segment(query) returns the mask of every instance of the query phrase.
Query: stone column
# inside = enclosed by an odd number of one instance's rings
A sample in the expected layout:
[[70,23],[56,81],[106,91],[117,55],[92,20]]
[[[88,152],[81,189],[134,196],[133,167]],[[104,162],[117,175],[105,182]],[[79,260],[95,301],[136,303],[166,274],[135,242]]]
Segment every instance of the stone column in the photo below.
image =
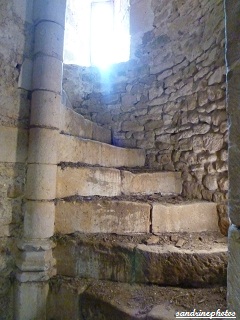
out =
[[18,245],[20,252],[20,257],[17,263],[19,270],[17,276],[16,293],[15,320],[42,320],[46,319],[46,301],[48,290],[48,281],[55,272],[55,262],[52,256],[52,249],[53,245],[49,238],[54,234],[55,207],[54,202],[56,194],[57,148],[60,121],[62,78],[62,68],[64,33],[66,0],[34,0],[33,18],[35,27],[35,38],[33,72],[31,112],[27,178],[26,187],[26,200],[24,220],[24,237]]
[[239,0],[225,0],[226,32],[227,36],[226,49],[226,57],[228,70],[227,77],[227,104],[229,116],[229,184],[229,215],[232,225],[229,231],[229,252],[228,275],[228,306],[230,311],[235,311],[237,314],[236,318],[240,319],[240,244],[240,124],[240,42],[240,38],[239,34],[240,26],[240,4]]

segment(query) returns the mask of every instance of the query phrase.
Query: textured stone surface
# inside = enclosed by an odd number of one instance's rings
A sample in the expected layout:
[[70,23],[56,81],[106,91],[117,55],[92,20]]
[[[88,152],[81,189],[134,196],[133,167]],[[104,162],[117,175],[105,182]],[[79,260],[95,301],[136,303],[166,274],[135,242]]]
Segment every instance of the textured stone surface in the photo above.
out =
[[53,279],[51,289],[49,293],[49,305],[48,312],[49,318],[67,320],[71,314],[71,319],[76,320],[82,317],[87,320],[107,320],[111,319],[128,320],[136,320],[140,319],[151,320],[173,320],[177,311],[189,312],[189,306],[195,305],[196,310],[204,310],[209,308],[211,310],[217,310],[220,303],[222,306],[222,310],[226,310],[225,288],[221,288],[221,293],[219,288],[195,289],[177,288],[130,284],[105,281],[89,281],[77,278],[69,282],[69,278],[61,277],[57,277]]
[[[221,285],[226,285],[227,249],[226,245],[218,244],[207,250],[194,248],[193,250],[178,248],[173,245],[151,245],[115,242],[77,240],[71,239],[59,243],[54,251],[54,256],[57,261],[57,266],[58,274],[69,276],[79,276],[83,278],[92,278],[126,282],[147,283],[162,285],[177,285],[195,287],[201,287],[218,284]],[[68,259],[63,258],[68,252]]]
[[236,312],[237,316],[237,318],[240,314],[240,303],[238,298],[240,294],[240,289],[238,285],[239,283],[239,279],[238,275],[240,271],[240,230],[236,226],[232,225],[229,230],[229,251],[228,274],[228,303],[229,307],[231,310]]
[[149,232],[150,224],[150,204],[136,203],[128,201],[116,201],[98,200],[96,201],[66,202],[60,201],[57,203],[55,220],[55,232],[66,234],[77,232],[96,233],[117,233],[121,234],[128,233],[145,233]]
[[117,196],[123,194],[127,195],[132,194],[172,193],[181,193],[181,183],[180,174],[176,172],[165,172],[133,173],[127,171],[109,168],[99,167],[72,167],[67,167],[62,169],[58,166],[57,181],[57,197],[61,198],[75,195],[86,196],[98,195],[103,196]]
[[[183,171],[183,192],[186,197],[209,200],[210,194],[214,200],[219,192],[226,198],[227,190],[221,187],[221,178],[228,179],[227,170],[227,159],[221,160],[221,153],[227,151],[227,133],[228,127],[225,103],[225,72],[224,49],[224,14],[223,1],[206,1],[199,6],[199,1],[188,0],[184,2],[172,1],[163,1],[162,6],[156,1],[148,2],[144,0],[133,4],[132,10],[139,8],[147,13],[146,19],[149,23],[145,30],[145,19],[141,24],[139,42],[135,36],[139,36],[138,31],[133,36],[133,46],[136,50],[134,60],[114,66],[108,71],[107,77],[108,81],[101,80],[101,75],[96,68],[83,68],[69,65],[64,67],[64,74],[63,85],[75,110],[90,119],[113,130],[113,143],[119,146],[137,147],[147,149],[147,163],[152,167],[159,169]],[[223,161],[221,173],[217,168],[218,161]],[[133,26],[138,26],[138,21],[134,21]],[[230,35],[236,40],[237,36]],[[213,170],[209,173],[209,166]]]
[[60,135],[59,138],[58,158],[58,162],[76,162],[84,163],[92,165],[98,165],[106,167],[132,167],[143,166],[145,162],[145,154],[144,150],[130,149],[119,148],[111,145],[90,140],[82,139],[66,135]]
[[191,201],[193,202],[181,203],[177,204],[157,203],[153,203],[152,216],[152,229],[154,233],[171,232],[190,232],[213,231],[218,231],[218,223],[217,204],[208,202],[203,202]]

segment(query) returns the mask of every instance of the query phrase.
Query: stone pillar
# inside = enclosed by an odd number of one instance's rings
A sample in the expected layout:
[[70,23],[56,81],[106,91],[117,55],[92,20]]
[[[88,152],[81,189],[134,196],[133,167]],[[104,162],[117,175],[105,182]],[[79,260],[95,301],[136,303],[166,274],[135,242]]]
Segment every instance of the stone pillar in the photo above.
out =
[[240,319],[240,279],[239,275],[240,271],[240,193],[239,189],[240,183],[240,125],[239,127],[240,119],[240,38],[239,34],[240,26],[240,4],[239,0],[225,0],[226,34],[227,34],[226,51],[227,69],[228,67],[227,80],[227,104],[229,116],[229,184],[229,216],[232,223],[233,224],[229,230],[229,252],[228,275],[228,306],[230,311],[235,311],[237,314],[237,319]]
[[62,75],[62,68],[64,33],[66,0],[34,0],[33,18],[35,27],[35,38],[33,72],[29,146],[28,157],[28,166],[26,188],[26,200],[24,220],[24,237],[18,245],[20,252],[20,257],[17,263],[19,270],[17,274],[15,320],[46,320],[46,301],[48,289],[48,281],[55,272],[55,262],[52,256],[52,243],[49,239],[54,233],[55,208],[54,201],[56,194],[57,148],[57,141],[59,132],[61,105]]

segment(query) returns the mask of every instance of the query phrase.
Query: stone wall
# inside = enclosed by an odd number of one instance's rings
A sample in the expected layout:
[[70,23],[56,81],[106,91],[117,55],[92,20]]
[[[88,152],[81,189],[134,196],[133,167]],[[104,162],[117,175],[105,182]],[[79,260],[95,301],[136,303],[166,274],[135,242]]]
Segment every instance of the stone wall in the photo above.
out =
[[226,233],[228,222],[225,204],[228,187],[227,162],[227,131],[228,127],[225,100],[224,24],[224,14],[223,1],[218,0],[202,1],[195,0],[179,1],[160,1],[153,0],[151,6],[154,16],[152,29],[143,33],[141,43],[134,53],[135,58],[126,63],[115,65],[107,71],[102,72],[92,67],[86,68],[70,65],[65,66],[64,71],[63,86],[75,110],[99,124],[112,128],[113,134],[113,144],[121,146],[143,148],[147,150],[147,165],[162,170],[180,170],[184,181],[183,194],[189,198],[195,198],[218,202],[222,231]]
[[[21,89],[23,82],[29,82],[30,68],[31,64],[32,38],[33,33],[31,21],[31,0],[2,0],[0,6],[0,109],[0,214],[0,319],[10,319],[13,311],[11,295],[12,289],[12,272],[14,269],[14,260],[13,256],[16,251],[16,240],[21,234],[23,215],[23,199],[26,167],[28,136],[28,122],[30,102],[29,90]],[[25,75],[22,74],[23,70],[23,65],[25,65]]]
[[240,131],[239,121],[240,113],[240,36],[239,34],[240,22],[239,18],[240,14],[240,2],[236,0],[225,0],[226,18],[226,29],[227,39],[226,54],[228,70],[227,79],[227,108],[229,115],[230,122],[229,131],[229,205],[229,216],[233,225],[231,227],[229,231],[229,253],[228,276],[228,305],[229,309],[236,312],[237,319],[240,318],[240,282],[239,278],[240,266],[240,198],[239,194],[240,172],[239,158],[240,154],[240,139],[239,141]]

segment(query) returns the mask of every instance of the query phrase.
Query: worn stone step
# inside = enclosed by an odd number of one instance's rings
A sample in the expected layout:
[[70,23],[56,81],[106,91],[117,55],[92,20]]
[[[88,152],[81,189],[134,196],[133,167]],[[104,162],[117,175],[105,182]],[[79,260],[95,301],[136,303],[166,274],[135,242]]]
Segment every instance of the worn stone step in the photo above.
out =
[[89,140],[67,135],[61,134],[59,138],[59,143],[58,162],[63,162],[82,163],[92,165],[97,165],[107,167],[140,167],[144,166],[145,162],[145,151],[141,149],[127,149],[114,146],[96,141]]
[[153,197],[149,196],[125,196],[115,198],[83,197],[74,197],[57,201],[55,217],[55,232],[63,234],[68,234],[76,232],[97,233],[116,233],[120,234],[137,233],[148,233],[152,230],[155,233],[170,232],[189,232],[218,231],[218,220],[217,207],[216,203],[201,201],[184,201],[180,196],[178,201],[170,197],[162,197],[160,194]]
[[226,287],[221,287],[193,289],[170,287],[160,287],[153,285],[146,285],[119,283],[108,281],[87,280],[76,278],[54,277],[51,281],[50,290],[48,296],[47,311],[48,319],[67,320],[130,320],[136,320],[140,319],[149,320],[172,320],[176,319],[176,312],[190,312],[193,310],[215,311],[219,309],[223,310],[227,310],[226,293]]
[[122,234],[129,233],[146,233],[150,231],[150,212],[151,208],[149,204],[130,201],[104,200],[95,200],[91,201],[84,201],[72,202],[58,201],[56,206],[55,221],[55,231],[64,234],[69,234],[78,231],[78,232],[97,233],[118,233]]
[[62,105],[61,112],[61,118],[60,129],[63,133],[75,136],[84,138],[103,142],[111,144],[111,130],[100,126],[93,122],[87,119],[86,119],[81,115],[77,113],[73,110]]
[[101,196],[118,196],[122,194],[128,195],[131,194],[150,194],[154,193],[171,194],[180,194],[182,189],[181,172],[153,172],[133,173],[129,171],[110,168],[98,167],[76,167],[72,166],[60,167],[59,165],[57,173],[57,197],[60,198],[68,197],[73,195],[88,196],[98,195]]
[[[165,235],[155,244],[150,244],[146,237],[141,242],[141,238],[132,236],[89,235],[76,235],[62,237],[58,238],[56,247],[54,250],[54,256],[57,262],[57,274],[65,276],[89,278],[117,281],[129,283],[136,283],[155,284],[165,286],[206,287],[216,285],[226,285],[227,259],[227,245],[224,241],[219,243],[217,234],[208,234],[194,235],[182,236],[178,234],[172,235],[167,240]],[[182,239],[183,244],[179,247],[179,240]],[[174,235],[178,239],[170,240]],[[148,238],[152,239],[152,235],[148,235]]]

